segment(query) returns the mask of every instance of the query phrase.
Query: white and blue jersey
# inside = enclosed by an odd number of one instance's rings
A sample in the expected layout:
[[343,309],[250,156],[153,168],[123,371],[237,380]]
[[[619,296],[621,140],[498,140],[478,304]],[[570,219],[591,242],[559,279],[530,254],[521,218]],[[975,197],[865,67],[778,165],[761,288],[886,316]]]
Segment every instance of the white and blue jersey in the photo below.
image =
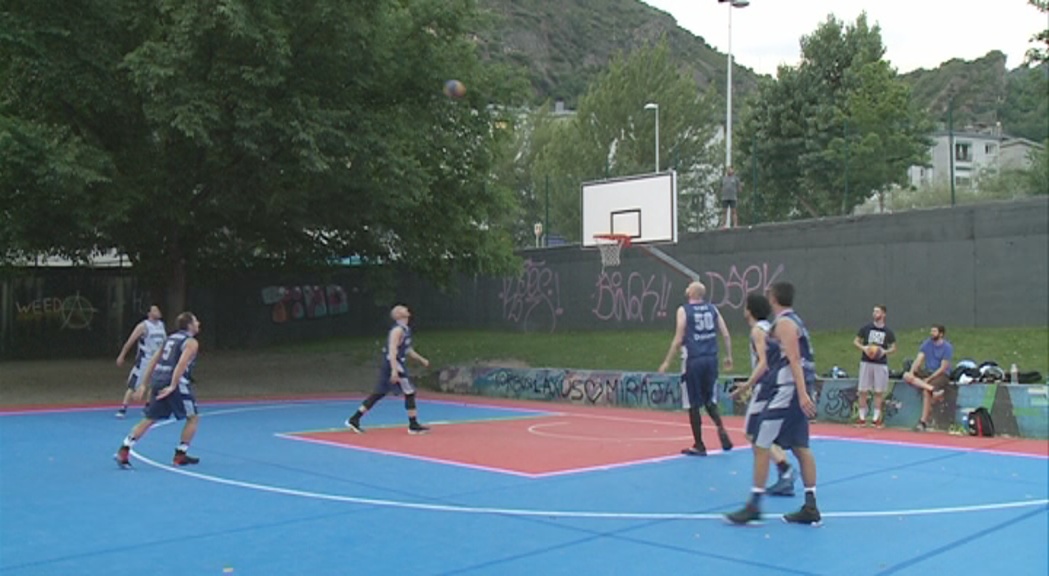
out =
[[[769,399],[763,394],[773,387],[762,384],[768,377],[768,364],[766,363],[766,369],[765,373],[759,376],[754,383],[745,416],[745,433],[752,438],[756,437],[758,420],[757,416],[763,411]],[[754,326],[765,333],[766,362],[771,354],[778,355],[779,344],[768,338],[771,324],[766,320],[759,320]],[[758,354],[753,336],[750,337],[750,345],[751,366],[752,370],[758,365]]]
[[[194,337],[185,331],[179,331],[170,335],[164,343],[160,358],[153,371],[151,384],[154,389],[163,388],[171,384],[174,372],[179,362],[186,344]],[[189,364],[178,382],[179,391],[185,394],[190,394],[190,376],[196,361],[195,357]]]
[[137,388],[141,374],[151,359],[164,343],[167,337],[166,330],[163,321],[146,319],[141,324],[144,328],[143,334],[139,337],[135,361],[129,375],[128,386],[131,390]]
[[717,341],[719,313],[716,307],[708,302],[689,302],[684,307],[686,315],[686,326],[684,338],[684,344],[687,358],[692,359],[707,356],[716,358],[718,354],[718,346]]
[[172,383],[172,378],[186,346],[194,337],[184,330],[171,334],[164,342],[159,360],[154,368],[151,380],[151,399],[146,409],[146,417],[155,420],[163,420],[172,416],[180,420],[198,413],[190,379],[192,371],[196,363],[196,357],[193,358],[180,378],[177,389],[169,395],[160,399],[155,398],[158,392]]
[[684,383],[690,409],[716,402],[715,386],[718,375],[718,345],[717,341],[719,313],[716,307],[708,302],[690,302],[683,306],[686,322],[683,345],[685,357]]
[[[406,360],[408,352],[412,347],[412,331],[406,324],[396,323],[390,328],[390,334],[397,330],[404,332],[396,351],[397,362],[400,366],[400,389],[405,394],[413,394],[415,390],[408,377]],[[392,375],[392,368],[389,358],[389,337],[383,347],[380,372],[375,391],[383,394],[395,391],[390,382]]]
[[798,331],[798,348],[807,389],[811,390],[816,376],[813,352],[808,333],[803,323],[794,311],[789,309],[778,314],[770,329],[767,351],[769,370],[762,384],[762,398],[765,404],[755,422],[748,422],[748,433],[753,431],[755,445],[767,449],[774,443],[784,448],[807,448],[809,444],[809,421],[801,406],[790,362],[783,352],[781,339],[776,336],[776,324],[787,318],[796,324]]
[[[775,323],[784,318],[788,318],[796,324],[799,336],[798,348],[806,383],[814,383],[816,378],[816,372],[813,352],[808,332],[800,318],[791,308],[778,314],[771,328],[772,340],[779,342],[775,335]],[[769,360],[770,372],[775,373],[775,384],[780,385],[786,384],[795,385],[794,376],[789,361],[783,354],[779,353],[774,364]]]

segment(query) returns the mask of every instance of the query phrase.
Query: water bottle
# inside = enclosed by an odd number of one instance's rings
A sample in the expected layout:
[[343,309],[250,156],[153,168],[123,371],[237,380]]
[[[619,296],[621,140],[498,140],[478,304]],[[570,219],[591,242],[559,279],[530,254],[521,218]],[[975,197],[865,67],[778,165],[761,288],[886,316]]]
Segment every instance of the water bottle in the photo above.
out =
[[1010,383],[1014,385],[1018,384],[1018,368],[1016,363],[1012,363],[1010,370]]

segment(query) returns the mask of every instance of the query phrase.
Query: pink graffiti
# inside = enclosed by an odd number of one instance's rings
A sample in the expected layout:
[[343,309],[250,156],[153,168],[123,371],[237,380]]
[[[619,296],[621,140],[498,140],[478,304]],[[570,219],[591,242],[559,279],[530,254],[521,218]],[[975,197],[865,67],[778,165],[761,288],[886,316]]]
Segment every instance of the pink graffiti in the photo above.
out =
[[515,277],[503,278],[503,289],[499,296],[503,304],[503,316],[506,320],[521,325],[526,331],[541,327],[548,328],[551,333],[556,329],[557,317],[564,313],[560,303],[560,287],[559,274],[547,266],[544,261],[535,261],[527,259],[521,274]]
[[668,303],[672,284],[663,273],[658,278],[654,273],[646,277],[637,272],[631,272],[624,282],[623,274],[617,271],[609,274],[602,270],[596,281],[594,298],[596,301],[592,312],[598,319],[604,320],[644,322],[666,317]]
[[741,271],[733,264],[726,275],[710,271],[706,272],[709,301],[719,307],[726,306],[737,310],[743,307],[747,294],[756,291],[764,292],[769,285],[773,284],[784,271],[783,263],[778,265],[770,272],[768,262],[758,265],[751,265]]

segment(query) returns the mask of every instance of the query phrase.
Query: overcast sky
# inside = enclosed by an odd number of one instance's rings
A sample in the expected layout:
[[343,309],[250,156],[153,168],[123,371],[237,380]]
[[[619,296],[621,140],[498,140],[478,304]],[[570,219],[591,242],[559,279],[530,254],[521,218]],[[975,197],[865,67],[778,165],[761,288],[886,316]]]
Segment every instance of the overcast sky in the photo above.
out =
[[[1007,55],[1007,66],[1011,69],[1022,64],[1025,51],[1030,47],[1029,38],[1047,25],[1047,16],[1023,0],[976,0],[969,2],[954,0],[752,0],[749,7],[734,9],[732,16],[732,50],[737,63],[761,73],[773,75],[779,63],[796,64],[800,55],[799,38],[811,32],[832,13],[840,20],[852,23],[861,12],[867,11],[869,22],[880,24],[888,58],[901,74],[919,68],[934,68],[951,58],[974,59],[998,49]],[[648,4],[672,15],[681,27],[705,39],[707,43],[724,53],[728,47],[728,4],[721,4],[714,0],[643,0]]]

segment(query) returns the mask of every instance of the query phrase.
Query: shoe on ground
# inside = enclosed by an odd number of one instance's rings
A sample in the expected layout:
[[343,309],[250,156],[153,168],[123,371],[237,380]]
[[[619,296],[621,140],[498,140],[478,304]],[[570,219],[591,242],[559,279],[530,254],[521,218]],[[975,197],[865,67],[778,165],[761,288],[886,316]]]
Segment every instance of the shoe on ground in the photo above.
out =
[[795,478],[793,474],[786,476],[782,476],[772,485],[766,489],[766,493],[771,496],[788,497],[793,497],[795,494]]
[[187,453],[176,450],[175,454],[173,458],[173,465],[178,466],[194,465],[199,463],[199,458],[194,457],[187,454]]
[[928,430],[928,426],[925,422],[919,421],[919,423],[918,423],[914,426],[913,431],[918,432],[925,432]]
[[358,434],[363,434],[364,431],[360,424],[359,420],[353,418],[349,418],[343,423],[346,427],[351,429],[354,432]]
[[115,413],[115,417],[119,419],[124,419],[126,416],[126,409],[120,409]]
[[419,424],[414,425],[409,425],[408,430],[409,434],[416,435],[426,434],[430,431],[430,427]]
[[857,417],[857,418],[854,423],[855,428],[856,427],[865,427],[866,425],[866,419],[862,418]]
[[747,503],[744,507],[737,511],[726,515],[724,517],[727,522],[736,525],[745,525],[752,522],[757,522],[761,520],[761,514],[759,509],[751,503]]
[[782,517],[784,522],[794,524],[805,524],[815,526],[821,525],[821,515],[817,507],[813,505],[804,504],[797,512],[786,514]]
[[884,427],[884,416],[882,416],[873,422],[874,427],[878,429],[883,429]]
[[722,430],[719,433],[719,437],[723,451],[727,452],[732,450],[733,445],[726,431]]
[[681,454],[689,456],[706,456],[707,452],[704,445],[694,445],[694,446],[681,450]]
[[114,457],[118,465],[122,468],[130,468],[131,466],[129,458],[130,448],[126,446],[121,446],[118,450]]

